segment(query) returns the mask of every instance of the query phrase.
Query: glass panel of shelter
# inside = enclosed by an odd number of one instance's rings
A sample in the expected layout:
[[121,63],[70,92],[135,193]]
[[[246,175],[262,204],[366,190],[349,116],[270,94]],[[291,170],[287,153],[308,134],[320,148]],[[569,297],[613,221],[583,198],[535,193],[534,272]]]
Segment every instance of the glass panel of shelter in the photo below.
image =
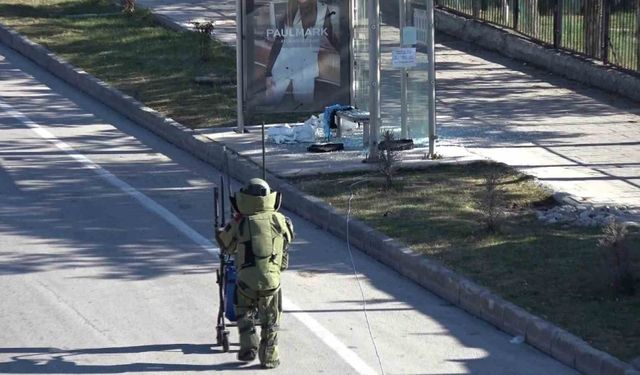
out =
[[353,18],[353,22],[352,65],[353,69],[352,96],[352,104],[357,108],[368,112],[369,80],[369,26],[367,14],[367,0],[352,0]]
[[[391,130],[396,138],[411,138],[418,147],[426,147],[428,143],[428,85],[427,55],[422,47],[426,42],[426,0],[399,0],[397,10],[390,9],[389,4],[382,4],[380,9],[383,14],[380,35],[381,54],[380,58],[381,76],[381,119],[380,129],[381,135],[386,130]],[[368,110],[369,102],[369,73],[368,69],[369,49],[369,34],[367,8],[368,0],[353,0],[353,35],[352,51],[353,61],[352,104],[359,109]],[[415,65],[407,68],[394,67],[392,60],[393,51],[401,47],[417,49]],[[415,34],[415,40],[409,39],[402,45],[400,26],[410,29],[408,35]],[[406,118],[406,132],[402,131],[402,116]],[[406,84],[402,88],[402,75],[406,77]],[[403,101],[403,90],[406,90],[405,99]]]

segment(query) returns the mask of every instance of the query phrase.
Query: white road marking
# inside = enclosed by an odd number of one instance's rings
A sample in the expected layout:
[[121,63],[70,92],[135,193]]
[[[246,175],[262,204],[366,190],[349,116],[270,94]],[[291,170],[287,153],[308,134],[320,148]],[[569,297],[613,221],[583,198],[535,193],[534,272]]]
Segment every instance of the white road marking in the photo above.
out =
[[[136,200],[146,208],[159,216],[205,250],[214,255],[219,255],[219,248],[168,210],[147,196],[75,150],[69,145],[59,139],[43,127],[36,123],[4,101],[0,98],[0,106],[6,113],[15,118],[46,140],[78,162],[85,168],[92,170],[110,184],[124,192]],[[301,309],[288,298],[283,297],[283,307],[288,311],[355,370],[361,375],[378,374],[369,366],[354,352],[345,345],[339,339],[312,317]]]

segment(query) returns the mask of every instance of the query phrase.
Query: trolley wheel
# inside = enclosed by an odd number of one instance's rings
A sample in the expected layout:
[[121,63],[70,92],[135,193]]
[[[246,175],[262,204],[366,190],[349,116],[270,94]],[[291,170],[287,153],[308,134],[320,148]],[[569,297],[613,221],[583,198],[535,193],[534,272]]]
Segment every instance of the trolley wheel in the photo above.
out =
[[218,345],[222,345],[223,343],[223,335],[221,327],[216,327],[216,344]]
[[222,335],[222,344],[223,352],[229,352],[230,347],[229,340],[229,333],[228,331],[224,331]]

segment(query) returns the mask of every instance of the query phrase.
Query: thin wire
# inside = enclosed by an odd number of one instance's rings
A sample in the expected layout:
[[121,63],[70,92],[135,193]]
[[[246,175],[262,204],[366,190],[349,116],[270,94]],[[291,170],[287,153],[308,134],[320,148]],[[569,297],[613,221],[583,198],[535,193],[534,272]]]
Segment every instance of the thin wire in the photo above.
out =
[[373,345],[378,362],[382,375],[385,375],[385,373],[377,345],[373,335],[367,311],[367,305],[366,300],[361,282],[355,264],[352,252],[350,245],[350,240],[349,225],[351,209],[351,201],[353,197],[353,187],[361,183],[367,182],[367,180],[362,180],[354,183],[349,186],[350,192],[350,196],[348,202],[347,221],[346,238],[349,255],[354,274],[360,290],[363,307],[363,311],[365,318],[370,338]]

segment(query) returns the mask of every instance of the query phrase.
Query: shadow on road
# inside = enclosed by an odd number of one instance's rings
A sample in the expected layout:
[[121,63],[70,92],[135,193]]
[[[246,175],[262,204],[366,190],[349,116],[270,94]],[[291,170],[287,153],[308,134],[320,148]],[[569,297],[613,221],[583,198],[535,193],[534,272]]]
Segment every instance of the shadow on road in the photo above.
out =
[[[174,352],[181,353],[186,356],[190,355],[202,355],[218,353],[208,344],[166,344],[164,345],[151,345],[120,347],[76,349],[67,350],[48,347],[18,348],[0,348],[0,355],[11,355],[11,360],[6,362],[0,362],[0,373],[7,374],[49,374],[53,373],[70,374],[102,374],[140,372],[188,372],[254,369],[256,365],[248,366],[239,362],[213,364],[153,363],[105,364],[78,364],[71,359],[75,356],[84,356],[88,355],[97,357],[90,362],[98,362],[99,355],[118,354],[136,354],[148,352]],[[184,362],[193,362],[186,357]]]

